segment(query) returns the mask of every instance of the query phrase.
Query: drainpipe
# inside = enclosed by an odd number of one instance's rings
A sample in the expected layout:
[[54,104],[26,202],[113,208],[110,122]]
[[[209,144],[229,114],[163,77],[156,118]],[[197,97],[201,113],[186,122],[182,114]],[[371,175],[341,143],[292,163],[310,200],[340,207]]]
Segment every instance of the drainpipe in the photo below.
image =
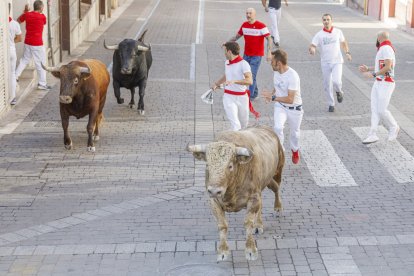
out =
[[380,6],[379,11],[379,16],[378,20],[381,21],[382,17],[381,14],[382,16],[382,4],[383,0],[380,0],[380,4],[379,2]]
[[52,42],[51,25],[50,8],[51,10],[51,0],[47,0],[47,14],[48,32],[48,43],[49,49],[51,53],[51,56],[52,66],[55,66],[54,54]]
[[364,15],[368,15],[368,0],[364,0]]

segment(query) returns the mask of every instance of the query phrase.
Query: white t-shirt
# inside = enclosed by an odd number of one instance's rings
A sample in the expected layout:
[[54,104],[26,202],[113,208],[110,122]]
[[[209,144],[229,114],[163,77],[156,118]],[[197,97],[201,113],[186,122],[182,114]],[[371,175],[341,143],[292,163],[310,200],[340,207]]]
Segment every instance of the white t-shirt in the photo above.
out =
[[386,78],[386,80],[391,81],[393,82],[395,65],[396,60],[395,57],[395,53],[392,47],[388,45],[384,45],[379,48],[379,49],[376,55],[375,62],[375,72],[377,72],[382,68],[385,66],[385,60],[387,59],[392,60],[392,63],[391,70],[389,73],[391,79],[387,78],[383,75],[379,75],[376,77],[382,79]]
[[344,35],[340,29],[332,27],[332,31],[328,32],[324,30],[320,30],[314,37],[312,40],[312,44],[320,48],[320,52],[321,62],[330,63],[343,63],[343,59],[341,51],[340,43],[345,41]]
[[[235,63],[230,64],[230,62],[228,59],[225,63],[225,72],[226,80],[241,80],[245,79],[244,73],[251,72],[251,70],[250,66],[245,60],[241,59],[241,60]],[[248,89],[246,85],[235,84],[225,85],[225,90],[228,90],[234,92],[244,92]]]
[[15,46],[14,39],[16,35],[20,35],[22,34],[21,29],[19,23],[14,20],[11,20],[9,23],[9,42],[10,50],[11,50],[15,51]]
[[[292,90],[296,91],[293,102],[293,104],[289,104],[281,103],[284,105],[289,106],[293,106],[302,105],[302,101],[300,87],[300,80],[299,76],[295,70],[289,67],[287,71],[281,74],[275,70],[274,75],[273,81],[276,92],[276,97],[288,97],[288,90]],[[274,103],[278,105],[278,102]]]

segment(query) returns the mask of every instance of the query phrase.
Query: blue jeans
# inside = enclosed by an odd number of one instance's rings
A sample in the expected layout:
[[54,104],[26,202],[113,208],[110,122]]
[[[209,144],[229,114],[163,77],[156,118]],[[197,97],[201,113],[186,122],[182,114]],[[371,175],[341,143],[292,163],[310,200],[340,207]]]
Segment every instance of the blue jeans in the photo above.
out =
[[255,99],[258,95],[258,90],[256,81],[256,77],[261,61],[262,56],[248,56],[244,55],[243,58],[245,60],[248,62],[251,68],[253,81],[252,85],[249,86],[250,93],[250,97],[251,99]]

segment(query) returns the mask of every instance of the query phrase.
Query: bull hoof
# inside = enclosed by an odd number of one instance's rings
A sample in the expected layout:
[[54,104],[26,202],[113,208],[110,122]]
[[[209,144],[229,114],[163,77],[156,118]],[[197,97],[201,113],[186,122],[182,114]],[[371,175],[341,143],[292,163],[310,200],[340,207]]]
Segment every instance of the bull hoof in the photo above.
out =
[[66,150],[71,150],[72,148],[72,143],[71,143],[67,145],[65,144],[64,146]]
[[145,115],[145,110],[141,110],[139,109],[138,111],[139,115]]
[[283,208],[281,203],[279,204],[276,203],[274,209],[275,211],[279,212],[283,211]]
[[119,104],[123,104],[124,103],[124,99],[122,98],[117,98],[117,103]]
[[257,248],[252,248],[254,249],[246,249],[245,252],[246,259],[250,261],[253,261],[258,259],[258,255]]
[[219,254],[217,256],[217,262],[223,261],[227,260],[230,252],[228,251],[224,251],[220,253],[219,251]]
[[93,146],[88,146],[87,149],[88,152],[95,152],[95,147]]
[[135,104],[133,104],[129,103],[129,108],[133,109],[135,106]]
[[263,231],[263,226],[256,226],[254,230],[254,233],[257,234],[263,234],[264,230]]
[[99,135],[95,135],[97,136],[93,136],[93,140],[95,141],[99,141],[100,138]]

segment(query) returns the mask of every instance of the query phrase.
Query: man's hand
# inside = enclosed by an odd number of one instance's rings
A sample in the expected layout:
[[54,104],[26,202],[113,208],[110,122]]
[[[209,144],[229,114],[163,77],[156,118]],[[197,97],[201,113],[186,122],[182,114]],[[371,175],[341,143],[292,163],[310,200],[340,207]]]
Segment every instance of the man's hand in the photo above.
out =
[[367,71],[368,72],[364,72],[362,73],[364,77],[369,79],[374,77],[371,72]]
[[215,83],[210,86],[210,88],[214,91],[221,86],[219,85],[215,82]]
[[261,94],[261,97],[264,98],[266,103],[272,102],[271,101],[271,99],[273,95],[273,92],[272,91],[264,90],[263,90]]
[[359,66],[359,71],[365,73],[363,72],[368,72],[369,70],[368,66],[364,64],[363,64]]
[[316,51],[316,47],[313,45],[312,44],[309,48],[309,54],[311,55],[315,55]]
[[272,60],[272,55],[271,50],[269,50],[267,55],[266,60],[267,62],[271,62]]
[[287,0],[283,1],[285,2],[286,7],[288,7],[288,1]]
[[348,52],[347,51],[346,56],[348,61],[352,61],[352,57],[350,53]]
[[269,10],[268,6],[266,6],[264,7],[265,11],[266,12],[270,11]]

